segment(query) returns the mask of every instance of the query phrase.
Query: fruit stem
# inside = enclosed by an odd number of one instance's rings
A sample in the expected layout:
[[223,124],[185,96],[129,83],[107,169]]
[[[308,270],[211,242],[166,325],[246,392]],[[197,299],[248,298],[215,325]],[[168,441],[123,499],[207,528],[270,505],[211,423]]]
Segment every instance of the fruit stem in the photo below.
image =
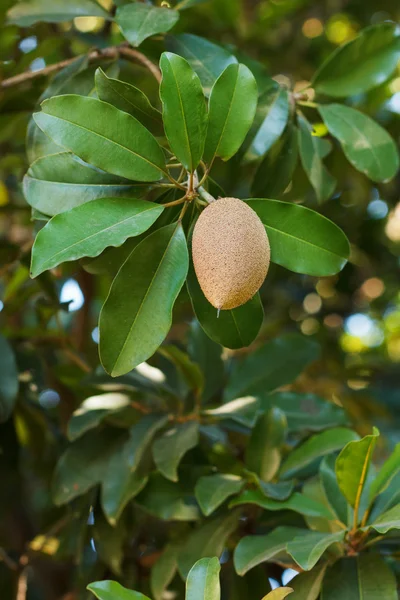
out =
[[161,204],[161,206],[165,207],[169,207],[177,205],[184,203],[186,199],[186,194],[185,196],[181,198],[174,201],[168,202],[170,203]]
[[214,202],[216,199],[203,188],[205,187],[199,186],[197,189],[198,193],[202,199],[203,199],[208,203]]

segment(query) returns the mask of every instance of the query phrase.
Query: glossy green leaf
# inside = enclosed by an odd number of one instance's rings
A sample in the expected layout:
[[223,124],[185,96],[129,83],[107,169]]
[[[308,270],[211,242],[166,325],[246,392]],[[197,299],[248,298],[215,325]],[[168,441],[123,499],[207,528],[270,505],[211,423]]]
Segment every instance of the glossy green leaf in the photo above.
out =
[[331,567],[327,571],[323,581],[321,600],[366,600],[397,600],[396,580],[393,573],[386,563],[379,555],[371,553],[362,553],[354,558],[343,558],[338,561]]
[[341,531],[330,534],[323,533],[316,531],[312,531],[301,535],[300,535],[289,541],[287,545],[287,551],[301,568],[308,571],[312,569],[327,549],[334,544],[343,541],[345,532]]
[[400,529],[400,504],[397,504],[386,512],[381,515],[373,522],[371,526],[377,531],[382,534],[386,533],[392,529]]
[[275,142],[280,138],[287,124],[289,115],[289,98],[287,89],[274,82],[273,86],[266,91],[259,99],[257,110],[253,125],[250,130],[248,138],[249,142],[244,158],[247,162],[252,161],[264,156]]
[[93,537],[97,553],[100,559],[112,572],[118,576],[122,575],[121,567],[124,556],[124,551],[123,546],[126,536],[126,531],[125,524],[121,521],[116,527],[112,527],[101,514],[96,513],[93,531]]
[[220,600],[221,593],[219,580],[220,564],[218,558],[214,557],[212,558],[203,558],[196,562],[189,572],[186,583],[186,600]]
[[207,401],[217,392],[222,388],[225,376],[224,369],[224,363],[222,359],[222,347],[209,338],[204,331],[197,320],[193,320],[191,324],[188,342],[188,352],[192,360],[199,365],[201,371],[204,375],[204,389],[202,395],[203,400]]
[[373,452],[379,432],[375,427],[372,435],[366,436],[358,441],[351,441],[343,448],[336,461],[335,467],[337,479],[341,491],[351,506],[354,507],[360,499],[363,488],[365,484]]
[[312,135],[312,126],[302,117],[298,117],[298,123],[299,127],[298,132],[298,136],[299,152],[302,165],[307,176],[316,193],[318,202],[322,203],[330,198],[334,193],[336,185],[336,180],[327,170],[322,161],[320,154],[319,144],[316,137]]
[[314,568],[308,572],[301,573],[294,578],[290,583],[294,591],[292,596],[293,600],[317,600],[319,596],[326,569],[326,565],[322,565]]
[[390,483],[400,470],[400,443],[398,443],[389,458],[383,463],[373,481],[370,488],[370,496],[371,500],[386,489]]
[[259,417],[255,426],[252,431],[250,439],[246,447],[245,458],[245,462],[248,468],[256,473],[260,477],[262,481],[269,482],[276,474],[279,469],[281,461],[281,448],[285,442],[287,431],[287,421],[284,413],[278,408],[274,407]]
[[209,121],[204,153],[205,160],[211,164],[217,155],[225,161],[231,158],[240,148],[252,124],[257,106],[257,85],[254,77],[249,69],[245,65],[231,64],[223,72],[215,83],[212,89],[209,102]]
[[185,58],[198,75],[202,84],[205,94],[208,96],[215,82],[228,65],[238,62],[236,58],[226,50],[204,38],[194,35],[185,33],[174,36],[167,36],[166,41],[167,49]]
[[369,522],[371,523],[375,521],[379,516],[400,502],[400,473],[397,473],[389,483],[388,487],[376,497],[373,503],[370,515]]
[[44,156],[62,152],[63,148],[59,146],[40,129],[36,123],[33,117],[31,117],[28,124],[26,136],[26,151],[29,163],[31,163]]
[[[197,520],[200,515],[199,510],[192,495],[188,493],[187,487],[167,480],[159,474],[155,474],[149,477],[149,482],[145,488],[135,500],[136,503],[147,512],[160,519],[167,521],[190,521]],[[193,561],[188,567],[193,565]]]
[[317,459],[330,454],[341,449],[348,443],[358,439],[357,433],[350,429],[342,428],[335,428],[313,435],[289,453],[289,456],[283,464],[280,473],[281,477],[288,478],[292,477]]
[[198,422],[190,421],[185,423],[177,424],[174,428],[170,429],[154,442],[152,449],[154,461],[161,474],[168,479],[172,481],[178,481],[178,474],[177,469],[184,455],[198,444],[198,430],[199,426]]
[[227,400],[260,393],[265,393],[292,382],[303,370],[307,365],[317,359],[319,354],[319,347],[315,342],[296,333],[289,333],[264,344],[253,353],[240,361],[236,362],[233,366],[228,384],[225,390],[225,399]]
[[95,582],[88,585],[87,589],[93,593],[95,597],[101,600],[149,600],[149,598],[142,593],[131,590],[125,588],[115,581],[104,580],[104,581]]
[[107,246],[121,246],[127,238],[136,236],[147,230],[156,220],[163,210],[163,206],[142,200],[138,200],[123,198],[104,198],[89,202],[54,217],[38,232],[32,251],[31,276],[35,277],[46,270],[51,269],[64,262],[76,260],[85,256],[91,257],[98,256]]
[[237,545],[234,552],[234,564],[236,572],[243,577],[246,573],[251,569],[262,563],[270,560],[285,551],[287,543],[300,533],[301,529],[294,527],[281,526],[266,535],[250,535],[242,538]]
[[150,583],[152,594],[155,600],[162,600],[165,591],[173,579],[178,567],[177,560],[179,550],[179,546],[171,544],[168,544],[163,551],[161,555],[157,560],[151,570]]
[[42,112],[34,114],[34,118],[39,127],[58,144],[71,151],[87,162],[110,173],[133,180],[144,181],[158,181],[166,167],[163,152],[155,139],[145,127],[135,118],[109,104],[93,98],[87,98],[75,95],[64,95],[45,100],[42,105]]
[[296,491],[289,499],[282,501],[277,501],[272,499],[266,498],[264,494],[259,490],[246,490],[230,502],[230,506],[236,506],[244,504],[254,504],[270,511],[290,510],[306,516],[331,518],[332,516],[329,510],[322,504]]
[[83,494],[102,481],[106,474],[109,462],[114,452],[118,451],[126,440],[126,434],[114,431],[96,429],[89,432],[70,445],[58,461],[54,474],[53,485],[53,500],[56,505],[62,505]]
[[216,342],[227,348],[236,349],[248,346],[252,343],[257,336],[261,327],[263,321],[264,313],[259,294],[258,293],[249,301],[245,304],[232,310],[224,310],[218,315],[216,310],[208,301],[201,290],[191,262],[187,281],[187,285],[194,312],[202,327],[208,336]]
[[173,224],[157,230],[141,242],[131,253],[119,271],[113,283],[100,315],[100,355],[104,369],[114,377],[128,372],[151,356],[156,350],[167,334],[172,322],[172,309],[177,296],[186,278],[188,267],[188,254],[185,237],[181,225]]
[[105,417],[130,405],[130,397],[126,394],[115,392],[110,392],[96,396],[92,396],[86,399],[72,415],[68,423],[67,435],[69,440],[73,441],[91,429],[95,428]]
[[320,479],[322,488],[327,501],[339,520],[345,524],[349,522],[349,506],[341,492],[336,479],[335,466],[336,457],[333,455],[328,455],[322,460],[320,467]]
[[0,411],[0,423],[6,421],[12,413],[18,393],[19,384],[18,379],[18,372],[15,358],[13,350],[6,338],[0,335]]
[[106,11],[94,0],[70,0],[66,3],[65,0],[31,0],[18,2],[8,11],[7,15],[9,23],[15,24],[21,27],[28,27],[33,24],[41,21],[53,23],[72,20],[77,17],[87,16],[102,17],[107,19],[111,18],[110,14]]
[[96,91],[100,100],[113,105],[117,108],[132,115],[155,135],[161,135],[163,134],[161,113],[152,106],[148,98],[141,90],[126,82],[108,77],[100,67],[95,72]]
[[281,500],[285,500],[290,497],[293,491],[294,487],[294,481],[286,481],[274,483],[267,482],[258,480],[257,484],[264,495],[268,498],[281,501]]
[[192,69],[186,60],[175,54],[167,52],[161,56],[160,65],[162,73],[162,81],[160,87],[160,95],[163,107],[163,119],[165,132],[172,150],[177,158],[187,170],[194,171],[202,158],[207,130],[207,114],[205,101],[200,81],[197,75]]
[[117,8],[115,20],[121,29],[124,36],[132,46],[137,47],[147,38],[158,33],[164,33],[170,30],[176,23],[179,19],[179,14],[176,10],[139,3],[136,3],[123,6]]
[[251,191],[253,196],[264,197],[278,198],[283,194],[290,183],[298,158],[298,138],[297,127],[289,127],[282,137],[276,142],[257,168],[252,185]]
[[284,600],[287,596],[293,592],[293,589],[290,587],[280,587],[275,589],[270,592],[265,596],[264,596],[263,600]]
[[330,133],[339,140],[344,153],[349,161],[355,168],[363,173],[373,181],[382,182],[392,179],[397,173],[399,168],[399,154],[393,138],[379,125],[368,116],[359,111],[347,106],[336,104],[331,104],[318,107],[319,111]]
[[342,230],[334,223],[318,213],[306,207],[291,203],[267,199],[250,199],[245,202],[256,212],[265,226],[271,247],[271,260],[276,263],[295,272],[318,276],[328,276],[339,272],[344,266],[349,258],[350,250],[349,242]]
[[203,414],[208,415],[216,419],[232,419],[250,428],[254,427],[258,417],[263,412],[260,408],[260,400],[253,396],[245,396],[247,397],[238,398],[232,401],[227,402],[213,409],[208,409],[203,411]]
[[163,356],[172,362],[190,389],[200,397],[204,386],[204,377],[200,368],[196,363],[192,361],[186,353],[176,346],[171,344],[165,344],[159,348],[159,354]]
[[195,491],[196,498],[204,515],[208,516],[213,512],[231,496],[240,492],[245,484],[244,480],[238,476],[230,474],[216,474],[209,476],[204,476],[199,479],[196,484]]
[[182,548],[179,557],[178,562],[180,574],[185,578],[188,574],[193,564],[201,558],[212,556],[220,557],[225,547],[227,540],[236,528],[238,524],[239,515],[235,510],[220,518],[209,520],[192,532],[187,541]]
[[356,37],[333,52],[318,70],[313,79],[312,84],[317,92],[336,97],[347,97],[365,92],[383,83],[396,68],[400,55],[400,33],[397,23],[382,22],[376,25],[366,28]]
[[143,416],[129,431],[129,436],[126,440],[109,459],[107,476],[102,483],[102,493],[101,500],[104,513],[110,523],[114,525],[119,518],[128,501],[139,493],[146,483],[146,479],[136,473],[144,454],[148,449],[156,433],[165,426],[168,418],[164,415],[152,414]]
[[270,406],[276,406],[282,410],[285,414],[287,419],[289,431],[294,432],[316,431],[320,431],[329,428],[348,424],[348,419],[344,410],[335,404],[317,396],[309,393],[303,394],[292,392],[276,392],[260,399],[259,411],[265,410]]

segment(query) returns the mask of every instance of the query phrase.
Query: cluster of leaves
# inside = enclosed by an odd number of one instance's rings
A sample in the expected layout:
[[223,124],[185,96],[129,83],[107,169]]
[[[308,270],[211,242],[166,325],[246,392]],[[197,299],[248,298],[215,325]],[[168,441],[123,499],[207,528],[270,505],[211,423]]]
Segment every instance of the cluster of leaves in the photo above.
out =
[[[116,274],[100,316],[100,357],[105,370],[114,376],[121,376],[154,354],[171,327],[173,306],[186,280],[196,316],[210,337],[229,348],[238,348],[253,342],[264,318],[258,295],[241,308],[225,312],[220,320],[202,294],[190,263],[185,235],[210,197],[205,189],[215,158],[229,159],[240,151],[244,164],[258,162],[252,191],[264,196],[283,193],[291,181],[299,147],[300,159],[320,202],[329,198],[337,185],[322,163],[326,145],[312,134],[312,127],[300,111],[301,104],[309,105],[302,93],[295,94],[264,76],[259,99],[256,80],[247,66],[226,59],[226,55],[213,54],[213,84],[209,92],[208,115],[204,96],[211,81],[204,81],[205,58],[212,50],[209,42],[185,34],[184,57],[190,55],[192,65],[178,54],[167,52],[160,57],[162,117],[141,91],[128,83],[108,77],[100,68],[96,72],[96,98],[74,94],[52,95],[72,86],[74,77],[82,68],[82,58],[67,67],[45,93],[41,112],[35,114],[31,132],[36,141],[37,126],[61,152],[42,156],[33,162],[24,181],[25,196],[34,210],[33,217],[45,220],[54,215],[37,236],[32,253],[32,276],[68,261],[89,257],[103,259],[103,251]],[[349,257],[349,244],[343,233],[331,222],[309,208],[264,198],[245,200],[261,219],[271,240],[271,261],[302,274],[325,276],[339,272]],[[349,161],[374,181],[385,181],[397,174],[399,162],[396,146],[387,132],[371,118],[346,105],[310,103],[318,109],[331,135],[338,139]],[[373,26],[328,59],[312,80],[316,92],[339,96],[347,95],[346,82],[353,58],[365,51],[366,65],[380,48],[385,56],[399,36],[395,24]],[[129,42],[139,44],[145,36],[164,31],[173,25],[168,9],[132,4],[117,10],[117,20]],[[397,58],[396,50],[378,69],[369,76],[353,77],[350,93],[362,93],[392,72]],[[185,192],[183,198],[166,201],[172,194],[164,188]],[[135,14],[145,12],[144,23]],[[109,246],[121,248],[110,255]],[[179,51],[179,39],[171,45]],[[196,170],[201,166],[203,174],[201,179]],[[175,207],[182,204],[184,209],[177,213]],[[96,260],[90,263],[90,269],[96,268]],[[133,21],[125,13],[134,12]]]
[[[358,99],[378,88],[394,73],[400,54],[398,26],[387,22],[370,27],[330,56],[302,91],[271,80],[263,65],[235,50],[188,33],[168,35],[145,49],[161,63],[162,79],[160,90],[144,79],[135,87],[122,53],[168,31],[184,17],[179,11],[202,2],[183,0],[174,9],[121,0],[112,14],[92,0],[31,0],[13,5],[8,20],[23,28],[39,22],[57,23],[79,16],[99,17],[117,23],[126,40],[115,53],[93,56],[92,48],[60,70],[37,96],[42,104],[28,124],[27,149],[30,167],[23,183],[37,233],[30,266],[36,281],[29,282],[29,255],[22,253],[20,266],[10,275],[3,300],[15,311],[26,312],[25,330],[11,310],[4,336],[0,337],[0,421],[8,421],[2,427],[0,470],[7,489],[0,502],[11,515],[0,527],[0,588],[9,590],[3,567],[28,577],[28,599],[34,598],[42,562],[47,580],[52,580],[51,564],[61,571],[72,558],[77,566],[67,587],[87,600],[87,582],[115,578],[137,593],[106,580],[88,587],[101,600],[144,600],[143,593],[160,600],[170,592],[187,598],[219,600],[219,560],[224,598],[262,598],[287,567],[300,572],[287,588],[274,589],[266,598],[278,600],[290,593],[299,600],[371,600],[397,597],[395,576],[400,524],[398,446],[384,463],[385,442],[381,442],[378,468],[370,461],[379,432],[359,438],[342,406],[326,400],[332,393],[309,393],[310,383],[292,385],[303,370],[320,358],[318,344],[297,334],[280,335],[253,351],[229,352],[252,344],[265,320],[260,293],[242,308],[217,314],[202,295],[190,261],[190,232],[197,216],[211,198],[238,193],[258,213],[269,235],[273,263],[300,275],[331,276],[341,271],[349,257],[349,244],[342,230],[321,214],[337,202],[321,205],[345,185],[331,176],[332,157],[374,182],[386,182],[398,172],[398,152],[390,135],[360,109]],[[77,272],[81,267],[95,279],[102,291],[88,307],[86,321],[112,285],[100,317],[100,354],[106,373],[92,355],[85,364],[65,337],[54,334],[54,316],[65,318],[57,289],[59,275]],[[38,390],[54,386],[62,402],[56,410],[38,404]],[[189,329],[165,341],[175,308],[175,323],[197,317]],[[36,525],[25,534],[22,549],[13,522],[25,522],[27,512]],[[38,345],[30,332],[32,294],[41,335]],[[15,518],[10,506],[18,506],[22,486],[25,508]],[[186,300],[185,281],[192,306],[182,319],[181,306]],[[10,264],[20,255],[13,245],[6,245]],[[312,127],[322,119],[326,127],[322,138]],[[284,324],[262,331],[270,340]],[[39,343],[54,343],[62,348],[45,352]],[[299,170],[307,183],[297,188]],[[152,73],[158,77],[157,65],[150,63]],[[314,204],[314,211],[298,202]]]

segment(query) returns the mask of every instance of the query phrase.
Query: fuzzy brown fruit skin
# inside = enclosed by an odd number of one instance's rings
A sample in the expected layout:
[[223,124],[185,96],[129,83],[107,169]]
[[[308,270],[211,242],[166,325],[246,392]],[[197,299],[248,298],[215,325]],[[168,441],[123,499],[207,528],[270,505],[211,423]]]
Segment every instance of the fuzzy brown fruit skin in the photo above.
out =
[[267,274],[270,262],[270,246],[264,226],[256,213],[246,203],[236,198],[221,198],[209,204],[199,217],[193,230],[192,245],[192,256],[197,279],[206,298],[215,308],[223,310],[233,309],[244,304],[253,297],[262,284]]

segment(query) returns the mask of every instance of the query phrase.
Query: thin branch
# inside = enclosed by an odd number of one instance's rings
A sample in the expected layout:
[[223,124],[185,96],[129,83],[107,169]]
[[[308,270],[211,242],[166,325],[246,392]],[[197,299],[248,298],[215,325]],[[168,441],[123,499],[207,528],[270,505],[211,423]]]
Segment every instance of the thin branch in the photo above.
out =
[[[108,59],[116,59],[121,55],[141,64],[147,68],[159,83],[161,80],[161,73],[157,66],[143,54],[137,50],[128,47],[124,44],[118,46],[114,46],[102,49],[97,49],[92,51],[87,55],[89,62],[93,62],[97,60]],[[73,57],[45,67],[36,71],[28,71],[4,80],[0,82],[0,89],[6,89],[34,79],[38,77],[47,76],[59,71],[73,63],[79,57]]]

